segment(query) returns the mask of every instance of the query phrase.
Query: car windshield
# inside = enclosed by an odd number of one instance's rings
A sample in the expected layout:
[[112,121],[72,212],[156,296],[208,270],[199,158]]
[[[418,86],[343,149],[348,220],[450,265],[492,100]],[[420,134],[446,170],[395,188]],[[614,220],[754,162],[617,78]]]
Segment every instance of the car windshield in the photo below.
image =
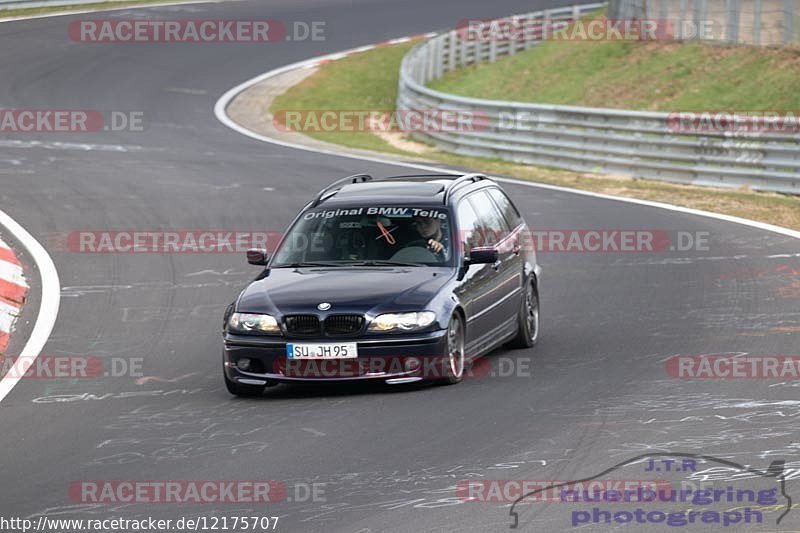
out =
[[374,205],[343,208],[310,210],[304,213],[286,235],[272,262],[272,268],[308,266],[393,266],[450,265],[452,260],[451,229],[449,212],[443,208]]

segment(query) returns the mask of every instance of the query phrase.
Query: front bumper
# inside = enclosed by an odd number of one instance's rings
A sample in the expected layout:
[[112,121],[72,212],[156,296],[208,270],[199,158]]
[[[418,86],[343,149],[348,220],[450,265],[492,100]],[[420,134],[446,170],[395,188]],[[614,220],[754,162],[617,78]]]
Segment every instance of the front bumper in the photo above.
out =
[[[226,333],[224,337],[223,360],[224,371],[229,380],[244,384],[261,385],[279,382],[310,382],[384,380],[390,383],[410,382],[428,378],[435,379],[441,371],[447,350],[446,330],[435,331],[382,338],[338,339],[294,339],[233,335]],[[353,342],[357,343],[358,357],[354,359],[328,360],[286,360],[286,342],[337,342]],[[236,365],[241,358],[250,359],[250,368],[244,371]]]

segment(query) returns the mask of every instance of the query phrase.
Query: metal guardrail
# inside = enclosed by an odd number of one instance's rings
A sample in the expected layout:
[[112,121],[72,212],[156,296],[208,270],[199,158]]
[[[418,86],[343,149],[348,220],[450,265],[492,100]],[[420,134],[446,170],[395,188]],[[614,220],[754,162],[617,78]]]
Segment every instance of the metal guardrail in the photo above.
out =
[[[538,43],[532,33],[520,39],[467,39],[462,28],[437,35],[409,51],[401,63],[397,107],[400,113],[425,114],[444,111],[472,117],[471,128],[412,128],[400,121],[412,137],[450,152],[595,173],[616,173],[671,182],[730,187],[749,186],[755,189],[800,194],[800,133],[749,131],[720,131],[684,133],[674,126],[674,116],[667,113],[552,105],[481,99],[453,95],[427,88],[426,84],[457,68],[515,54]],[[573,21],[605,4],[589,4],[513,16],[523,24],[538,21]]]

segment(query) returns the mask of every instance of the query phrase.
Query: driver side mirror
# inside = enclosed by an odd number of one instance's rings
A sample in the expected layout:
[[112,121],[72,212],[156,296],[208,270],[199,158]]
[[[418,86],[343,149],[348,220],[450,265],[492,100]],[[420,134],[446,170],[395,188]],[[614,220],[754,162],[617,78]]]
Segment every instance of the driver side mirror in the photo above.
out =
[[470,251],[468,259],[465,263],[469,264],[493,264],[498,261],[498,251],[492,247],[488,247],[484,248],[474,248]]
[[263,266],[267,264],[269,258],[268,253],[266,249],[257,248],[253,248],[247,250],[246,254],[248,263],[252,265],[259,265]]

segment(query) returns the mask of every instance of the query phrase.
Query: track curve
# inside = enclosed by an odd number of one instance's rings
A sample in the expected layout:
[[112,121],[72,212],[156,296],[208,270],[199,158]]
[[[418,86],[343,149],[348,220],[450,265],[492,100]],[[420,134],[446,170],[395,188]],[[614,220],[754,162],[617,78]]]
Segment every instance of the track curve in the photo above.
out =
[[[777,456],[791,462],[797,453],[799,405],[794,382],[754,380],[675,380],[665,375],[664,360],[673,355],[719,353],[798,354],[800,313],[798,240],[717,220],[584,196],[508,184],[531,227],[554,229],[653,229],[710,234],[710,250],[651,254],[543,253],[543,338],[534,352],[496,353],[487,360],[497,368],[502,357],[532,357],[534,373],[528,377],[492,377],[449,387],[278,387],[254,402],[232,399],[223,389],[219,369],[219,324],[223,309],[254,273],[237,254],[80,254],[50,249],[62,282],[61,314],[43,354],[143,358],[144,383],[130,377],[83,380],[22,380],[2,403],[5,479],[0,510],[4,516],[57,516],[75,518],[280,515],[284,531],[460,530],[479,531],[506,529],[510,522],[505,508],[456,502],[453,485],[466,478],[566,479],[583,477],[646,451],[677,449],[715,455],[758,466]],[[281,230],[309,196],[336,177],[363,171],[381,175],[399,171],[392,166],[270,146],[238,135],[217,122],[211,110],[217,98],[235,84],[265,70],[326,53],[452,25],[464,18],[493,17],[547,6],[547,2],[479,2],[361,1],[283,0],[270,3],[247,2],[121,10],[91,18],[209,18],[326,21],[326,41],[258,45],[76,44],[67,39],[68,17],[1,24],[0,105],[23,108],[80,108],[143,111],[146,129],[140,133],[0,138],[3,209],[37,237],[78,230],[180,229]],[[325,502],[285,503],[264,509],[246,505],[84,505],[69,498],[69,483],[78,480],[185,480],[190,479],[275,479],[288,483],[324,483]],[[568,528],[566,511],[551,507],[523,509],[520,526],[539,531]]]

